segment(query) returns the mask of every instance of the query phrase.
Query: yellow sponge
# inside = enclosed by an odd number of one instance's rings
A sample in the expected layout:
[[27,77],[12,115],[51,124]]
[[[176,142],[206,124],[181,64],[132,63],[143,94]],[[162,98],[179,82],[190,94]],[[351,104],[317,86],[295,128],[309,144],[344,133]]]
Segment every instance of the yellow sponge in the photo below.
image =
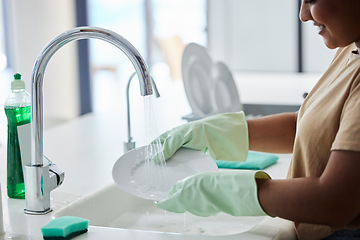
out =
[[89,220],[77,217],[69,216],[65,216],[54,219],[50,222],[41,228],[42,233],[45,240],[59,240],[70,239],[83,233],[87,232],[88,224],[89,224]]

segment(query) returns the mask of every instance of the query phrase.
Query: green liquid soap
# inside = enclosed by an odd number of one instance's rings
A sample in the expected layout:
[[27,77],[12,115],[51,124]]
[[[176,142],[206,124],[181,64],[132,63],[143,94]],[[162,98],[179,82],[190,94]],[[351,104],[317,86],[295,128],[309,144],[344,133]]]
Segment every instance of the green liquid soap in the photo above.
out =
[[8,131],[7,154],[7,192],[9,198],[24,199],[25,197],[25,191],[24,180],[19,141],[18,136],[18,132],[17,127],[22,125],[29,124],[31,119],[31,106],[19,107],[9,107],[5,106],[5,112],[7,117],[8,123]]

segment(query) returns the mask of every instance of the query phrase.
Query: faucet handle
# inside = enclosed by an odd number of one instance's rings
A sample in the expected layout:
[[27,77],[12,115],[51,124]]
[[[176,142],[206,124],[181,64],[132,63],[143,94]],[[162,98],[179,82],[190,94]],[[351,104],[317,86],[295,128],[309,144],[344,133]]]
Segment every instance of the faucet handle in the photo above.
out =
[[56,179],[56,183],[54,184],[52,184],[56,186],[52,186],[53,188],[51,189],[54,189],[63,183],[65,175],[65,172],[61,169],[55,164],[51,161],[44,155],[43,160],[44,158],[44,163],[49,166],[50,178],[51,179],[55,177]]

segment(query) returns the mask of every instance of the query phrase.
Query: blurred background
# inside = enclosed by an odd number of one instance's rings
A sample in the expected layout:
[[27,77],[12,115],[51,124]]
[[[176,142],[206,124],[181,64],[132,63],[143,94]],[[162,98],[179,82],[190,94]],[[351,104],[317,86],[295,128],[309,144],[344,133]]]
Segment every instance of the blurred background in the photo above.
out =
[[[213,61],[224,61],[241,83],[240,95],[244,103],[291,105],[297,106],[301,104],[303,92],[309,90],[329,64],[335,52],[326,48],[311,23],[300,23],[298,16],[300,0],[283,1],[254,0],[250,1],[240,0],[58,0],[1,0],[0,9],[0,103],[4,102],[9,92],[12,75],[17,72],[21,73],[26,84],[26,88],[30,92],[31,72],[37,57],[46,44],[59,34],[74,27],[88,25],[106,28],[116,32],[131,42],[139,51],[146,61],[161,92],[172,92],[168,88],[173,84],[182,86],[181,61],[183,50],[188,43],[197,43],[207,48]],[[135,70],[128,59],[112,45],[98,40],[82,40],[67,45],[54,55],[45,71],[44,92],[44,127],[50,127],[75,118],[87,113],[106,111],[118,106],[125,107],[122,103],[127,80]],[[4,112],[0,110],[0,142],[5,139],[6,123]],[[267,82],[258,84],[259,75]],[[291,95],[296,95],[296,99],[291,101]],[[137,92],[139,87],[134,87]]]

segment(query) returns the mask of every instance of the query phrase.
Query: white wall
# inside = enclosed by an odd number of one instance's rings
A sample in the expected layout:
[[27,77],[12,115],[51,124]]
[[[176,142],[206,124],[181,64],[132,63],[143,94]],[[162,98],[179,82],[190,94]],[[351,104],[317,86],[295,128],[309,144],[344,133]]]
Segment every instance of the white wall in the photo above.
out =
[[229,1],[225,1],[207,0],[208,7],[207,12],[207,20],[208,48],[209,52],[214,60],[220,61],[224,62],[228,64],[227,54],[229,50],[227,46],[227,42],[229,37],[229,28],[225,27],[229,21],[229,20],[226,14],[230,6]]
[[[31,73],[37,57],[48,42],[61,33],[75,27],[75,11],[74,0],[6,0],[10,19],[8,20],[12,59],[12,67],[14,72],[20,72],[26,84],[27,90],[30,92]],[[78,73],[76,43],[70,43],[59,50],[50,61],[44,75],[44,124],[46,125],[54,121],[70,119],[79,115],[79,100]]]
[[[208,0],[208,45],[210,53],[214,59],[226,62],[232,71],[260,72],[293,72],[297,71],[297,35],[298,13],[297,1],[267,0],[253,0],[249,1],[241,0]],[[322,42],[322,38],[317,35],[316,29],[310,24],[304,24],[303,38],[304,44],[304,70],[308,72],[322,72],[326,69],[333,57],[334,51],[328,50]]]
[[[209,49],[215,59],[222,60],[226,62],[232,70],[237,71],[294,71],[296,68],[295,48],[296,42],[296,29],[292,26],[296,26],[296,2],[276,0],[271,1],[263,0],[254,0],[250,1],[240,0],[225,0],[221,1],[209,0]],[[222,46],[221,50],[217,50],[218,46]],[[222,50],[223,53],[219,54]]]

